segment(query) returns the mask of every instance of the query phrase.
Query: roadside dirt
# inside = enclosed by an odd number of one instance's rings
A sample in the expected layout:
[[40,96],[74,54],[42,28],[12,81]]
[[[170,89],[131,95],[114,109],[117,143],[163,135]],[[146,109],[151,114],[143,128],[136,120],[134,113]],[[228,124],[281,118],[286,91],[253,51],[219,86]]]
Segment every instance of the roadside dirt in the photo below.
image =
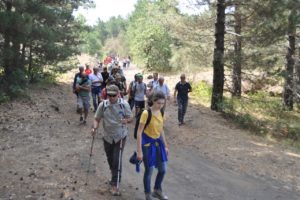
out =
[[[134,171],[134,166],[130,165],[128,160],[135,148],[135,142],[131,134],[125,148],[123,163],[122,197],[111,197],[108,191],[108,181],[110,176],[104,153],[101,137],[101,129],[98,133],[91,162],[91,171],[88,177],[88,185],[85,187],[91,140],[90,131],[92,124],[92,114],[90,114],[88,124],[84,126],[79,124],[79,117],[75,111],[76,106],[75,97],[71,91],[73,72],[69,72],[59,84],[51,87],[41,87],[33,89],[29,99],[16,101],[0,105],[0,150],[1,154],[0,163],[0,199],[36,200],[79,199],[86,200],[101,199],[105,200],[116,199],[143,199],[142,173],[138,174]],[[252,135],[245,131],[237,128],[219,115],[200,105],[190,104],[186,118],[186,125],[178,128],[177,121],[177,107],[169,101],[166,114],[167,119],[166,128],[166,134],[171,148],[167,176],[165,180],[165,190],[172,200],[191,200],[195,199],[212,200],[251,200],[255,199],[270,200],[276,199],[289,200],[300,200],[300,154],[263,138]],[[166,82],[172,89],[177,80],[176,76],[166,77]],[[129,81],[137,69],[130,69],[126,71]],[[128,126],[132,133],[133,125]]]

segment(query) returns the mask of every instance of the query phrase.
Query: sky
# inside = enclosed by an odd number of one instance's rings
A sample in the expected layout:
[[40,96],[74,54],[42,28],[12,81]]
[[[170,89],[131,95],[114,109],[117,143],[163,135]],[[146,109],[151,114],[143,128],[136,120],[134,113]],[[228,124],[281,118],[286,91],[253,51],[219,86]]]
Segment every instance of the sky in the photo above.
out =
[[[88,9],[80,8],[76,13],[75,11],[75,15],[79,13],[85,16],[89,25],[93,25],[96,24],[97,19],[99,18],[103,21],[107,21],[110,17],[120,15],[125,18],[130,15],[131,12],[134,11],[134,6],[137,1],[138,0],[94,0],[97,7],[86,10]],[[197,11],[189,9],[187,5],[192,0],[179,0],[180,4],[180,10],[185,13],[193,13],[197,12]]]

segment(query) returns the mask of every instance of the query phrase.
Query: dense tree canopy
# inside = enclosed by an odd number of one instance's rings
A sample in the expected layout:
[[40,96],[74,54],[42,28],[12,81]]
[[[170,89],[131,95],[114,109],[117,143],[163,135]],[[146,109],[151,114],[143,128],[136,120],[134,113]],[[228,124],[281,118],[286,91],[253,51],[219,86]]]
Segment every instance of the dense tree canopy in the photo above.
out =
[[2,91],[9,95],[19,94],[28,81],[34,81],[45,69],[55,65],[59,62],[65,60],[69,57],[78,53],[77,45],[80,44],[79,34],[81,30],[81,24],[77,22],[72,14],[74,10],[83,5],[88,5],[93,3],[87,0],[74,1],[72,0],[64,1],[20,0],[6,0],[0,2],[0,66]]

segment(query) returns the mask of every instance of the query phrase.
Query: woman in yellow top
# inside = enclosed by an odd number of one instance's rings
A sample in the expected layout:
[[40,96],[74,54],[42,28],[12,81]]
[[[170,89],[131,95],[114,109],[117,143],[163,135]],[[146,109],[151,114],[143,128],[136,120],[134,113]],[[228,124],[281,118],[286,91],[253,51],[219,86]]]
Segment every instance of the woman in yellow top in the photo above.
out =
[[[154,92],[149,98],[150,103],[151,101],[150,109],[144,110],[141,116],[139,125],[137,133],[137,158],[139,161],[143,160],[145,168],[144,176],[143,180],[144,184],[144,189],[146,200],[152,200],[152,196],[153,197],[163,200],[167,200],[169,198],[162,192],[162,184],[165,173],[166,173],[167,163],[168,148],[165,137],[163,129],[164,119],[162,110],[161,110],[165,102],[165,95],[161,92]],[[153,192],[151,195],[151,177],[155,166],[158,170]],[[145,127],[148,117],[150,111],[151,118],[150,123]]]

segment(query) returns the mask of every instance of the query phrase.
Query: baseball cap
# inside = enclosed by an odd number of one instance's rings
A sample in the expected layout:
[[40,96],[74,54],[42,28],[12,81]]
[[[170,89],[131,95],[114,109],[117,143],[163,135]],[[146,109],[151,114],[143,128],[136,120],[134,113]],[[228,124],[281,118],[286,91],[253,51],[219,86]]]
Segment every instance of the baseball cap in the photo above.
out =
[[110,95],[117,95],[119,91],[119,88],[115,85],[109,85],[111,86],[107,86],[106,91],[107,89],[107,94]]

